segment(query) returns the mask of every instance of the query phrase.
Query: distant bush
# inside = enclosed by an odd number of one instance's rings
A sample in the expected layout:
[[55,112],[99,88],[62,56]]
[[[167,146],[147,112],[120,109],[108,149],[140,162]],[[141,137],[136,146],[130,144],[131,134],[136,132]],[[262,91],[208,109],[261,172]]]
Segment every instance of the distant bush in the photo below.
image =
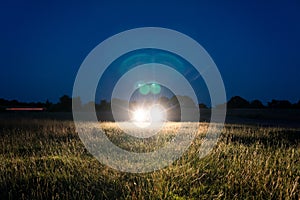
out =
[[251,100],[250,107],[253,108],[265,108],[265,107],[260,100],[253,100],[252,102]]
[[[52,103],[47,100],[44,102],[32,102],[28,103],[24,102],[20,102],[17,100],[7,100],[0,97],[0,112],[6,111],[6,108],[15,107],[34,107],[43,108],[50,112],[72,112],[72,104],[75,104],[76,109],[84,111],[90,111],[94,105],[97,111],[104,111],[111,112],[111,101],[102,100],[98,103],[93,101],[83,104],[80,97],[69,97],[68,95],[64,95],[59,98],[59,103]],[[296,103],[292,104],[289,100],[276,100],[274,99],[265,106],[261,101],[257,99],[250,102],[247,100],[239,96],[233,96],[227,103],[216,105],[216,108],[222,108],[226,105],[228,109],[233,108],[242,109],[246,108],[259,109],[265,108],[280,109],[300,109],[300,100]],[[180,110],[179,99],[183,104],[183,106],[189,105],[193,105],[193,100],[186,96],[177,96],[175,95],[169,99],[169,98],[162,96],[155,102],[160,104],[169,109],[171,113],[175,116],[175,115],[180,116]],[[119,99],[115,99],[114,104],[121,106],[126,105],[126,101]],[[208,108],[208,106],[203,103],[198,103],[199,108]],[[140,102],[133,101],[129,103],[131,107]]]
[[289,101],[285,100],[274,100],[274,99],[270,102],[268,102],[268,107],[271,108],[284,108],[284,109],[288,108],[292,108],[292,105]]
[[228,101],[227,106],[229,108],[250,108],[250,103],[246,100],[243,98],[239,96],[235,96],[233,97]]

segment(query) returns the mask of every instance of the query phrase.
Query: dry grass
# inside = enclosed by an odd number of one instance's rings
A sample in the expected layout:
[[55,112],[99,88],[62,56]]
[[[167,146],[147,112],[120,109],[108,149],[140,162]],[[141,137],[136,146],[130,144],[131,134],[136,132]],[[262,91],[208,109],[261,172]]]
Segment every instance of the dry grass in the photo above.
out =
[[[198,151],[201,145],[203,136],[208,124],[202,123],[199,128],[199,134],[187,152],[170,166],[161,170],[144,174],[130,174],[113,170],[100,163],[91,155],[87,152],[75,131],[73,122],[69,121],[41,120],[1,120],[0,125],[0,199],[299,199],[300,189],[300,130],[294,129],[250,126],[240,125],[226,125],[217,145],[209,155],[200,160]],[[149,151],[159,147],[172,138],[176,125],[170,123],[165,133],[148,142],[134,139],[123,134],[114,123],[103,123],[102,125],[111,141],[123,148],[138,151]]]

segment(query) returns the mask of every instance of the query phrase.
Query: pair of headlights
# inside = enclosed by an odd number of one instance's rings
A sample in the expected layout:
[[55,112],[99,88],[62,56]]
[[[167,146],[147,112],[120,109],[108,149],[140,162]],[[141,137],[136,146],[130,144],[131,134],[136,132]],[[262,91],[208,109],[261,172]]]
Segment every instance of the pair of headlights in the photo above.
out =
[[147,108],[141,107],[136,109],[132,111],[132,116],[131,116],[133,121],[142,123],[145,122],[156,122],[165,121],[166,119],[166,112],[164,108],[160,105],[158,103]]

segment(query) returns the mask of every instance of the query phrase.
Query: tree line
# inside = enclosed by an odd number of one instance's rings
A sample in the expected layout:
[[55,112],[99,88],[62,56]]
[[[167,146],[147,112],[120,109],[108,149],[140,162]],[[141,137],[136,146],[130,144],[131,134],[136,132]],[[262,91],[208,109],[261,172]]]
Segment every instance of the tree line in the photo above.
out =
[[294,104],[287,100],[276,100],[274,99],[269,102],[267,102],[267,105],[265,105],[259,100],[248,101],[245,99],[239,96],[233,96],[227,103],[227,108],[250,108],[257,108],[261,109],[265,108],[278,109],[300,109],[300,100],[296,103],[294,103]]
[[[57,103],[53,103],[47,100],[44,102],[32,102],[28,103],[24,102],[20,102],[16,100],[7,100],[0,97],[0,111],[6,111],[10,108],[43,108],[44,111],[53,112],[72,112],[72,102],[75,103],[77,108],[83,111],[90,107],[90,105],[95,105],[95,109],[98,111],[111,111],[111,103],[105,100],[101,100],[99,103],[89,102],[84,105],[79,97],[72,98],[67,95],[62,95]],[[296,103],[292,103],[287,100],[277,100],[273,99],[265,105],[259,100],[249,101],[239,96],[234,96],[226,103],[227,109],[290,109],[300,109],[300,100]],[[179,96],[173,96],[172,98],[160,97],[157,102],[166,106],[177,108],[179,107],[178,97],[185,101],[190,101],[189,97]],[[208,108],[208,106],[202,103],[200,103],[198,108],[203,109]],[[224,106],[224,104],[216,106],[217,107]],[[138,102],[131,102],[132,104],[136,104]]]

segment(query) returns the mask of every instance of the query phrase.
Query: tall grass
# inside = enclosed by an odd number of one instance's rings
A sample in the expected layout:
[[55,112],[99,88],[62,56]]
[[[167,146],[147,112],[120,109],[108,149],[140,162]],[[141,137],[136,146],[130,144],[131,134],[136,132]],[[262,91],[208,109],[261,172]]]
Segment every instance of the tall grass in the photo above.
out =
[[[41,120],[2,120],[0,124],[0,199],[300,199],[300,130],[294,129],[238,125],[226,125],[217,145],[209,155],[201,159],[199,157],[199,151],[204,134],[208,124],[202,123],[199,128],[199,133],[188,150],[183,156],[168,167],[151,173],[139,174],[133,174],[116,171],[100,163],[90,154],[86,150],[75,131],[73,122],[69,121]],[[168,128],[164,134],[148,142],[141,140],[136,140],[123,134],[113,122],[100,124],[112,142],[125,149],[137,151],[148,151],[159,147],[172,138],[176,124],[169,124]]]

